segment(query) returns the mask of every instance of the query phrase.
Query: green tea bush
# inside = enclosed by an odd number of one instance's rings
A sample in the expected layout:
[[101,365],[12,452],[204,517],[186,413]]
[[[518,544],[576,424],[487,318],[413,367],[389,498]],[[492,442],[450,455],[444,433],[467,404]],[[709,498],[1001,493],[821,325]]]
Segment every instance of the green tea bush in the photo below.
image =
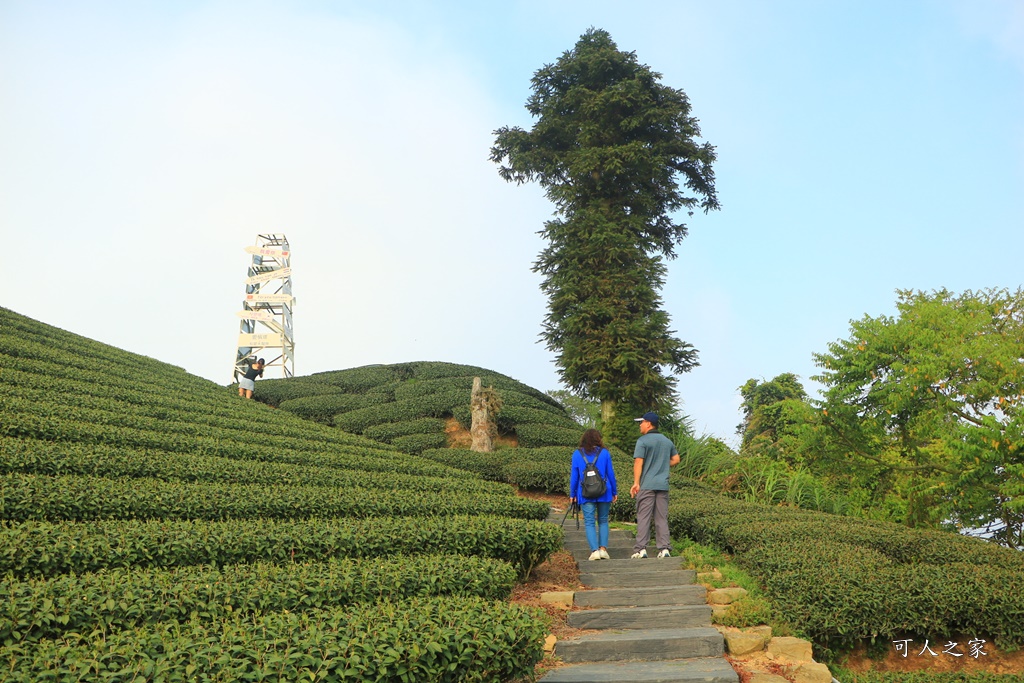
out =
[[192,519],[218,520],[260,518],[271,519],[296,519],[344,517],[357,518],[398,515],[413,517],[435,516],[439,514],[488,514],[527,519],[544,519],[548,512],[548,504],[515,496],[447,491],[440,497],[436,492],[408,489],[342,489],[327,487],[164,482],[160,480],[132,479],[109,479],[81,475],[61,477],[18,474],[0,475],[0,519],[15,521],[73,521],[115,519],[152,519],[169,520]]
[[396,437],[426,434],[444,434],[445,420],[438,418],[423,418],[421,419],[402,422],[386,423],[369,427],[363,432],[364,436],[376,440],[391,443]]
[[845,650],[864,640],[892,639],[903,634],[924,638],[943,638],[968,633],[997,643],[1000,648],[1012,648],[1024,643],[1024,558],[1017,552],[951,533],[923,532],[888,523],[843,517],[785,507],[767,507],[718,496],[699,487],[687,487],[670,496],[670,527],[675,537],[689,537],[735,554],[735,559],[761,581],[778,612],[786,621],[796,624],[815,642],[832,650]]
[[542,424],[520,424],[515,427],[520,447],[528,448],[551,446],[564,446],[570,449],[578,444],[582,431],[578,428],[567,428]]
[[338,558],[367,558],[444,553],[485,557],[507,562],[516,568],[520,578],[525,578],[533,568],[562,546],[562,529],[545,522],[501,517],[457,516],[426,518],[380,517],[360,520],[350,519],[186,521],[103,520],[85,523],[69,522],[0,522],[0,575],[25,578],[96,571],[116,567],[170,567],[200,565],[220,566],[261,561],[290,564]]
[[191,616],[208,622],[234,615],[333,608],[385,599],[403,599],[442,595],[508,599],[516,582],[516,570],[506,562],[478,557],[427,555],[396,558],[342,559],[287,565],[264,563],[232,565],[221,568],[201,566],[170,569],[111,569],[93,573],[64,575],[48,579],[0,580],[0,643],[7,644],[61,637],[69,632],[88,633],[98,629],[106,632],[170,620],[187,621]]
[[110,478],[150,478],[169,481],[275,485],[296,485],[372,489],[413,489],[436,492],[453,491],[512,495],[512,488],[498,484],[465,477],[442,477],[408,474],[402,471],[366,471],[333,467],[303,466],[277,462],[248,461],[212,456],[142,450],[101,444],[63,443],[0,436],[0,474],[19,473],[55,476],[88,475]]
[[428,449],[432,449],[445,446],[447,443],[447,436],[444,434],[438,434],[415,434],[404,436],[395,437],[392,442],[395,447],[407,453],[418,454]]
[[66,634],[62,639],[13,644],[0,648],[0,672],[9,683],[55,679],[83,681],[140,680],[260,680],[445,681],[502,681],[529,677],[542,656],[545,627],[537,612],[514,605],[475,598],[443,597],[394,602],[389,601],[292,613],[274,613],[261,616],[237,615],[210,622],[198,620],[149,624],[138,628],[110,633]]

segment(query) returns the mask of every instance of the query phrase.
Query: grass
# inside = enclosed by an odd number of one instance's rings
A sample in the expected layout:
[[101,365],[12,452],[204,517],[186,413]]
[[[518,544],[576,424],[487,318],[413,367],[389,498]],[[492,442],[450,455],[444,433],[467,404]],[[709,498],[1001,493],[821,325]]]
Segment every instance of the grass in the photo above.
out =
[[747,595],[734,602],[727,613],[712,615],[713,623],[741,628],[760,625],[770,625],[774,636],[797,635],[796,629],[784,622],[776,615],[757,581],[744,570],[733,562],[730,556],[712,547],[687,539],[674,542],[675,553],[682,557],[687,568],[693,569],[702,574],[698,581],[711,588],[740,587],[746,591]]

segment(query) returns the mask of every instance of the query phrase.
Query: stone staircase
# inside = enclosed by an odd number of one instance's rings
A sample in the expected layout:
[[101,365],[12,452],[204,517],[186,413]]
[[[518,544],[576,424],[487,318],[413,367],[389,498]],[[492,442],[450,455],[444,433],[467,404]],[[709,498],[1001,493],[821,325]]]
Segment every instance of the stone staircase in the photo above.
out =
[[[568,625],[597,632],[555,643],[555,654],[566,664],[545,674],[540,683],[697,683],[739,683],[738,675],[723,656],[724,642],[722,635],[711,624],[711,607],[707,605],[705,587],[695,584],[695,571],[681,569],[682,558],[655,559],[656,548],[648,546],[649,559],[631,560],[633,538],[627,531],[615,530],[610,531],[608,548],[611,560],[588,561],[590,552],[583,529],[576,530],[574,520],[565,521],[565,548],[572,552],[580,568],[582,584],[594,590],[577,591],[573,597],[574,609],[568,613]],[[560,524],[562,515],[553,516],[548,520]]]

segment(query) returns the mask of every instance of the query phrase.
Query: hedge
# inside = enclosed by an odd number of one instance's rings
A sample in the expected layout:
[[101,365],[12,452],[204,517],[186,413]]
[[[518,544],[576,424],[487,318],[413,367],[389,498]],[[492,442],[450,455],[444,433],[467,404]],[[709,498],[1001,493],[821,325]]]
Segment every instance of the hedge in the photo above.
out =
[[699,487],[687,487],[670,498],[670,526],[674,537],[687,536],[730,552],[761,582],[783,618],[797,625],[815,642],[830,649],[847,649],[864,639],[893,639],[901,634],[936,639],[966,633],[995,642],[1002,650],[1024,644],[1024,557],[1018,552],[980,540],[950,533],[917,531],[892,524],[779,507],[769,507],[720,497]]
[[389,443],[397,437],[413,435],[430,434],[444,434],[446,424],[444,419],[436,418],[421,418],[421,419],[402,422],[385,423],[369,427],[363,431],[363,435],[372,439]]
[[199,565],[224,565],[262,561],[284,563],[319,561],[334,557],[366,558],[444,553],[485,557],[509,562],[524,579],[534,567],[562,546],[562,529],[546,522],[498,517],[458,516],[428,518],[314,519],[294,521],[278,520],[170,521],[106,520],[86,523],[12,522],[0,521],[0,574],[15,577],[46,577],[118,567],[169,567]]
[[406,474],[392,467],[390,471],[371,472],[331,467],[304,466],[275,462],[243,461],[220,457],[136,449],[99,444],[65,443],[6,437],[0,437],[0,474],[17,473],[57,476],[72,475],[91,475],[109,478],[153,478],[162,480],[274,485],[299,485],[352,488],[411,489],[440,492],[447,491],[471,492],[512,495],[511,487],[466,477],[440,477]]
[[69,632],[89,633],[97,629],[106,632],[174,619],[184,621],[191,617],[211,621],[235,614],[253,614],[288,610],[293,612],[336,607],[380,600],[445,595],[508,599],[516,582],[516,569],[502,561],[476,557],[427,555],[388,559],[331,559],[325,562],[284,565],[265,563],[233,565],[222,568],[186,567],[171,569],[112,569],[99,572],[23,581],[8,579],[0,581],[0,643],[7,644],[60,637]]
[[500,681],[529,677],[543,654],[542,643],[546,628],[538,612],[514,605],[475,598],[427,598],[394,603],[388,601],[296,613],[274,613],[254,618],[244,614],[210,622],[197,620],[153,624],[116,633],[68,634],[62,639],[19,644],[0,648],[0,678],[12,683],[55,679],[80,681],[165,680],[409,681],[413,682]]
[[75,521],[108,519],[217,520],[258,518],[273,519],[397,516],[419,517],[458,514],[481,514],[541,520],[547,516],[550,507],[546,503],[514,496],[448,491],[441,494],[410,489],[339,489],[326,487],[167,482],[153,479],[110,479],[80,475],[61,477],[19,474],[0,475],[0,519],[16,521]]

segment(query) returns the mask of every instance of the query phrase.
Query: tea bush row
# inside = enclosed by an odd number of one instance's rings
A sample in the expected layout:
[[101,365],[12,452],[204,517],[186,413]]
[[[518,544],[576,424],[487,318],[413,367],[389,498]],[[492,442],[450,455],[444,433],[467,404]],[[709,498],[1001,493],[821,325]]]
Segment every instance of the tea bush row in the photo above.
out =
[[[0,436],[27,438],[62,443],[102,444],[108,446],[186,454],[190,453],[248,461],[284,463],[307,466],[338,468],[380,472],[395,472],[401,462],[400,470],[406,474],[465,478],[469,475],[414,456],[409,456],[380,443],[379,448],[336,450],[327,445],[318,445],[315,440],[300,442],[303,448],[294,450],[215,437],[177,435],[125,427],[105,425],[57,417],[47,417],[12,411],[4,413],[4,420],[0,425]],[[7,403],[0,398],[0,411]]]
[[211,621],[232,615],[331,608],[384,599],[405,599],[438,595],[473,596],[497,600],[509,598],[516,581],[516,569],[502,561],[478,557],[427,555],[386,559],[332,559],[322,562],[287,565],[260,563],[213,568],[204,566],[169,569],[113,569],[92,573],[65,575],[49,579],[0,580],[0,643],[6,644],[60,637],[69,632],[90,633],[97,629],[104,632],[168,620],[186,621],[192,618]]
[[[308,439],[315,434],[317,440],[340,446],[366,447],[376,445],[361,437],[325,427],[320,427],[278,415],[271,420],[266,420],[266,415],[254,415],[252,403],[228,399],[219,390],[205,401],[197,393],[187,397],[172,397],[162,393],[156,394],[136,395],[116,387],[74,386],[64,381],[54,382],[40,375],[31,376],[27,382],[20,381],[25,374],[18,371],[5,371],[3,384],[0,388],[0,394],[39,404],[41,412],[55,404],[63,408],[75,410],[81,409],[112,413],[129,413],[144,419],[187,424],[226,430],[231,438],[253,438],[257,433],[260,437]],[[233,404],[233,411],[224,409]]]
[[369,427],[362,434],[371,439],[391,443],[395,438],[405,436],[444,433],[445,425],[445,420],[438,418],[424,418],[416,420],[381,424]]
[[321,561],[331,558],[364,558],[441,553],[485,557],[505,561],[517,569],[519,578],[525,578],[533,568],[562,546],[562,529],[547,522],[500,517],[455,515],[448,517],[418,518],[379,517],[366,519],[250,520],[210,521],[104,520],[85,523],[69,522],[0,522],[0,576],[8,574],[13,577],[51,577],[59,574],[90,572],[113,567],[170,567],[200,565],[219,566],[262,561],[287,564]]
[[429,417],[439,418],[450,414],[454,406],[469,402],[469,396],[461,392],[448,391],[385,404],[370,406],[335,415],[332,424],[341,429],[357,433],[361,433],[369,427],[381,424],[408,421]]
[[348,489],[294,485],[273,486],[241,484],[168,482],[154,479],[111,479],[82,475],[54,477],[15,473],[0,476],[0,518],[15,521],[76,521],[110,519],[189,519],[218,520],[260,518],[273,519],[297,519],[341,517],[360,518],[383,516],[423,517],[444,514],[477,514],[541,520],[546,517],[549,507],[546,503],[514,496],[447,491],[443,494],[409,489]]
[[[485,480],[502,482],[533,490],[568,495],[570,482],[573,447],[555,447],[499,449],[490,453],[481,453],[465,449],[453,449],[449,448],[424,450],[422,456],[448,466],[473,472]],[[611,449],[611,454],[620,496],[627,497],[632,481],[632,459],[618,449]]]
[[425,492],[452,491],[512,495],[513,489],[500,484],[462,477],[438,477],[407,474],[402,471],[370,472],[329,467],[303,466],[276,462],[242,461],[222,457],[144,450],[90,443],[61,443],[0,436],[0,474],[17,473],[54,476],[89,475],[111,478],[152,478],[167,481],[184,481],[274,485],[293,485],[377,489],[414,489]]
[[181,422],[228,431],[227,438],[252,440],[255,436],[307,440],[313,438],[324,443],[346,447],[364,448],[377,445],[360,436],[320,426],[312,425],[290,417],[277,414],[270,420],[266,414],[254,414],[253,404],[230,399],[218,388],[204,401],[201,394],[194,393],[187,397],[169,396],[164,393],[150,394],[139,394],[110,387],[83,386],[77,387],[65,381],[53,380],[41,375],[32,375],[16,370],[4,370],[4,383],[0,387],[0,396],[17,398],[40,405],[43,411],[47,407],[77,408],[123,413],[127,412],[148,419],[175,422]]
[[768,507],[724,498],[694,487],[670,499],[670,524],[675,537],[687,536],[732,552],[764,585],[781,615],[821,645],[845,650],[863,639],[890,638],[906,633],[934,639],[964,634],[995,640],[1002,648],[1024,644],[1024,561],[1019,552],[951,533],[917,531],[892,524],[778,507]]
[[274,613],[261,616],[237,615],[211,622],[199,620],[153,624],[113,633],[67,634],[64,638],[0,647],[0,678],[11,683],[44,680],[108,681],[119,680],[206,681],[279,680],[338,681],[479,682],[528,678],[543,655],[542,640],[546,629],[537,612],[511,604],[474,598],[443,597],[376,603],[291,613]]

